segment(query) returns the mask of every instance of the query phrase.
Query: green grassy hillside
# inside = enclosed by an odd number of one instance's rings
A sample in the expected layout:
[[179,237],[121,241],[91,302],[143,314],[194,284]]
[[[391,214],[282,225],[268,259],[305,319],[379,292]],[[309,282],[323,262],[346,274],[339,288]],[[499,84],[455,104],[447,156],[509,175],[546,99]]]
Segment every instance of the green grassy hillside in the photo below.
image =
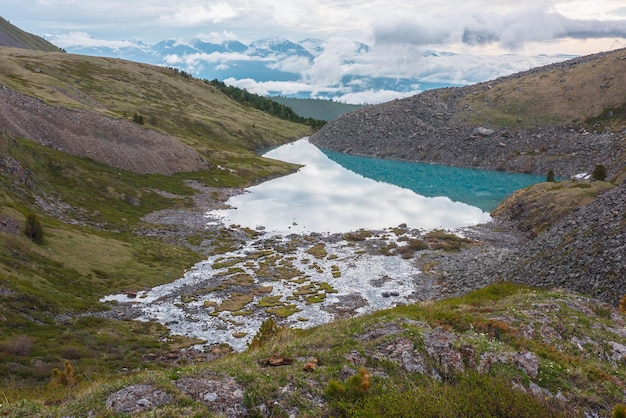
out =
[[182,75],[175,70],[108,58],[82,56],[59,53],[48,53],[10,48],[0,48],[0,82],[8,87],[42,100],[50,105],[89,110],[111,117],[131,120],[135,114],[142,116],[146,127],[168,133],[213,161],[259,148],[286,142],[301,137],[311,131],[303,125],[278,120],[270,115],[239,104],[218,91],[207,82]]
[[[87,313],[108,310],[97,300],[110,292],[130,292],[177,279],[208,251],[224,251],[238,244],[236,233],[200,227],[173,232],[170,226],[144,222],[143,217],[158,210],[179,210],[191,217],[202,214],[202,207],[197,207],[198,189],[206,190],[202,198],[209,204],[220,204],[224,187],[242,187],[293,171],[293,165],[259,157],[253,150],[305,136],[311,129],[305,125],[284,121],[230,99],[208,83],[182,75],[178,71],[118,60],[0,47],[0,86],[31,97],[10,109],[25,122],[18,127],[26,136],[11,135],[16,119],[3,115],[6,126],[0,126],[0,378],[2,387],[45,389],[54,368],[62,368],[68,358],[90,377],[119,371],[122,366],[131,369],[141,367],[141,356],[148,351],[165,352],[178,347],[183,338],[162,339],[168,332],[161,325],[99,319],[80,319]],[[113,167],[79,155],[85,143],[64,144],[64,153],[58,144],[32,140],[28,134],[39,134],[28,121],[38,119],[45,111],[51,132],[93,131],[93,120],[102,117],[165,135],[199,154],[208,168],[189,172],[183,159],[178,174],[144,174]],[[96,145],[107,147],[112,155],[118,143],[139,149],[150,146],[128,130],[128,136],[110,139],[105,131],[86,137]],[[29,215],[36,215],[44,234],[39,243],[23,234]],[[141,164],[151,165],[149,151],[139,158]],[[69,124],[70,118],[80,118],[80,124]],[[1,103],[0,112],[7,112],[6,103]]]
[[621,125],[613,127],[615,133],[626,126],[623,110],[615,112],[624,105],[626,80],[626,61],[623,49],[570,61],[566,64],[558,64],[477,85],[457,103],[455,121],[464,120],[474,125],[485,126],[507,127],[511,128],[562,125],[573,123],[580,124],[591,118],[605,119],[608,111],[615,119],[621,121]]
[[[220,206],[232,187],[241,187],[290,172],[295,166],[259,157],[253,150],[310,134],[310,127],[282,120],[231,100],[208,83],[168,69],[117,60],[0,47],[0,88],[14,92],[16,102],[0,131],[0,417],[111,416],[433,416],[555,417],[593,415],[605,416],[622,400],[626,381],[624,372],[625,316],[611,305],[565,292],[537,290],[501,283],[457,299],[408,305],[307,330],[283,329],[266,320],[249,351],[234,355],[226,345],[215,345],[203,354],[188,348],[201,341],[173,335],[160,323],[133,321],[127,308],[98,302],[102,296],[117,293],[135,295],[138,291],[175,280],[208,253],[223,254],[260,233],[234,226],[205,228],[203,214],[207,207]],[[32,127],[44,111],[52,132],[91,133],[81,136],[114,152],[116,142],[148,148],[134,128],[115,139],[93,129],[96,115],[147,132],[156,132],[198,154],[207,168],[176,171],[172,174],[124,169],[81,154],[81,143],[50,143]],[[161,212],[177,218],[172,222],[150,220]],[[0,112],[8,112],[7,103],[0,101]],[[355,246],[355,262],[364,254]]]

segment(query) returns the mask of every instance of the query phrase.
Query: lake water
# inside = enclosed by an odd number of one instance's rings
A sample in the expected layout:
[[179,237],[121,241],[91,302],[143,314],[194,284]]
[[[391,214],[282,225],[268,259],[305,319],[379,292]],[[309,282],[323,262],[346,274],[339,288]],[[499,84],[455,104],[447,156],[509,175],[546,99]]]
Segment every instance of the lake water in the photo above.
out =
[[350,156],[328,151],[323,152],[304,138],[266,152],[266,157],[303,165],[296,173],[268,181],[248,189],[246,193],[231,198],[228,202],[232,209],[209,212],[208,217],[228,225],[234,224],[250,228],[261,228],[278,233],[307,233],[311,232],[332,233],[352,231],[362,228],[371,229],[383,229],[405,223],[411,228],[426,229],[453,229],[490,221],[489,211],[502,199],[516,189],[542,180],[538,176],[510,175],[504,172],[472,170]]
[[[465,176],[455,169],[452,179],[430,171],[416,171],[436,168],[395,162],[386,167],[381,160],[353,158],[321,151],[305,139],[266,152],[267,157],[304,165],[296,173],[265,182],[227,201],[234,209],[210,212],[206,215],[214,221],[254,228],[261,227],[284,236],[264,235],[250,240],[230,253],[214,255],[190,268],[181,279],[138,293],[136,298],[123,294],[106,296],[100,300],[134,304],[141,310],[140,321],[157,321],[168,326],[171,332],[205,340],[207,344],[229,343],[235,351],[243,351],[268,315],[275,315],[261,302],[262,298],[275,298],[293,311],[278,319],[280,324],[294,328],[307,328],[335,320],[335,309],[355,315],[440,296],[441,286],[431,277],[421,274],[412,259],[368,251],[369,245],[404,245],[414,231],[402,232],[386,230],[404,223],[415,229],[456,228],[485,222],[491,219],[486,209],[440,196],[428,197],[418,194],[413,188],[418,188],[437,194],[432,184],[439,184],[447,194],[456,188],[443,188],[445,181],[464,181]],[[360,228],[388,231],[370,238],[379,244],[353,243],[342,240],[316,242],[316,238],[303,239],[294,233],[354,231]],[[216,309],[236,293],[240,294],[242,285],[231,283],[235,274],[246,274],[255,279],[248,287],[252,297],[249,303],[232,313],[229,309]],[[469,196],[479,197],[477,205],[503,191],[490,180],[482,185],[455,185],[457,189],[470,188]],[[425,182],[416,182],[404,187],[379,180],[400,167],[406,172],[394,174],[394,178],[428,177]],[[296,276],[275,277],[257,273],[269,266],[289,266]],[[329,255],[311,262],[310,247],[322,244]],[[315,292],[315,301],[308,299],[312,288]],[[282,254],[284,248],[290,248],[289,254]]]
[[418,194],[431,197],[436,196],[448,196],[451,200],[469,204],[490,212],[505,198],[515,191],[533,184],[545,181],[545,176],[487,170],[472,169],[456,167],[363,157],[349,155],[323,149],[325,155],[347,169],[374,180],[397,185],[411,190]]

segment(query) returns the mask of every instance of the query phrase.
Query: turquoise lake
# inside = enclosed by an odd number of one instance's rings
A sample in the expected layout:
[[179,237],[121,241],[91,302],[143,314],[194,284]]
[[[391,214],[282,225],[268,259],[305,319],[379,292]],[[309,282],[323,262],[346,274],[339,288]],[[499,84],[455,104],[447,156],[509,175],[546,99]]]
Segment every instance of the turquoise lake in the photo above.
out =
[[505,198],[515,191],[546,180],[545,176],[444,166],[403,161],[381,159],[348,155],[333,151],[322,149],[323,153],[331,159],[347,169],[371,179],[392,184],[409,189],[421,195],[429,197],[440,196],[445,196],[454,201],[462,202],[480,208],[485,211],[490,212]]
[[493,171],[485,171],[352,156],[319,149],[305,138],[265,152],[265,157],[303,165],[296,173],[270,180],[246,189],[245,193],[233,197],[226,202],[231,208],[207,213],[208,222],[252,228],[283,234],[296,233],[336,233],[352,231],[362,228],[379,230],[404,224],[416,229],[454,229],[487,222],[491,219],[489,212],[503,199],[517,189],[542,181],[544,177]]

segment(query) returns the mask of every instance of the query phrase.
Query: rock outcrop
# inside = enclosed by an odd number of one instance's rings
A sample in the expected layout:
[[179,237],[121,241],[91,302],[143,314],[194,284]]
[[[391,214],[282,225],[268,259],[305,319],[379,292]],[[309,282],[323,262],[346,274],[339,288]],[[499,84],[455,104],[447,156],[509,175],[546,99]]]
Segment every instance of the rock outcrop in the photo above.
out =
[[207,169],[208,165],[196,151],[186,146],[172,136],[142,127],[125,119],[116,119],[102,115],[93,111],[68,109],[48,105],[37,99],[17,92],[3,86],[0,90],[0,126],[4,132],[12,136],[31,139],[39,143],[76,156],[90,158],[114,167],[128,170],[143,174],[150,173],[169,174]]
[[593,202],[575,211],[567,218],[516,251],[502,275],[504,279],[545,287],[562,287],[572,289],[615,304],[626,295],[626,182],[622,185],[604,193]]
[[[567,177],[584,172],[591,172],[596,164],[604,164],[612,175],[618,170],[620,157],[624,151],[625,132],[617,134],[582,126],[584,121],[601,115],[606,120],[623,118],[612,110],[605,112],[605,108],[624,106],[625,89],[615,78],[622,79],[626,62],[626,50],[618,50],[613,52],[584,57],[500,78],[493,81],[460,88],[449,88],[426,91],[416,96],[364,108],[342,116],[324,126],[320,131],[311,137],[311,142],[320,147],[351,154],[469,167],[531,173],[545,175],[551,170],[559,177]],[[595,73],[583,82],[579,80],[594,62],[602,63],[603,71],[613,72],[617,75]],[[546,90],[552,89],[556,92],[551,95],[533,84],[545,75]],[[564,74],[577,81],[571,85],[562,82]],[[588,93],[595,100],[579,100]],[[609,82],[605,88],[598,84],[605,79]]]

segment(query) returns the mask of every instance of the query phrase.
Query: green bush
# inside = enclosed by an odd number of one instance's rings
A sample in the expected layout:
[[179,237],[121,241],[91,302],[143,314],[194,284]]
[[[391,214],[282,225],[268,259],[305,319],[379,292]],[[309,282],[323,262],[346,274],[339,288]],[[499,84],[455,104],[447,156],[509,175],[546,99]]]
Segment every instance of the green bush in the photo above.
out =
[[133,117],[133,121],[138,124],[143,125],[145,122],[144,117],[141,115],[137,113],[135,113]]
[[615,405],[612,411],[611,417],[614,418],[626,418],[626,405],[622,404],[617,404],[619,405]]
[[607,175],[607,170],[605,166],[601,164],[598,164],[594,169],[592,173],[592,179],[594,180],[603,181],[606,179]]
[[44,242],[44,234],[42,225],[38,217],[35,213],[29,213],[26,219],[24,230],[24,234],[36,243],[41,244]]
[[335,398],[330,402],[337,416],[352,417],[380,417],[384,416],[436,418],[449,417],[547,418],[552,417],[556,418],[574,416],[574,412],[554,399],[542,399],[514,388],[503,379],[493,376],[471,373],[467,375],[457,376],[454,382],[442,383],[434,382],[430,385],[384,386],[376,387],[370,395],[356,398]]
[[255,348],[260,347],[264,343],[269,340],[278,333],[282,329],[276,323],[272,316],[263,321],[257,333],[249,344],[249,348]]

